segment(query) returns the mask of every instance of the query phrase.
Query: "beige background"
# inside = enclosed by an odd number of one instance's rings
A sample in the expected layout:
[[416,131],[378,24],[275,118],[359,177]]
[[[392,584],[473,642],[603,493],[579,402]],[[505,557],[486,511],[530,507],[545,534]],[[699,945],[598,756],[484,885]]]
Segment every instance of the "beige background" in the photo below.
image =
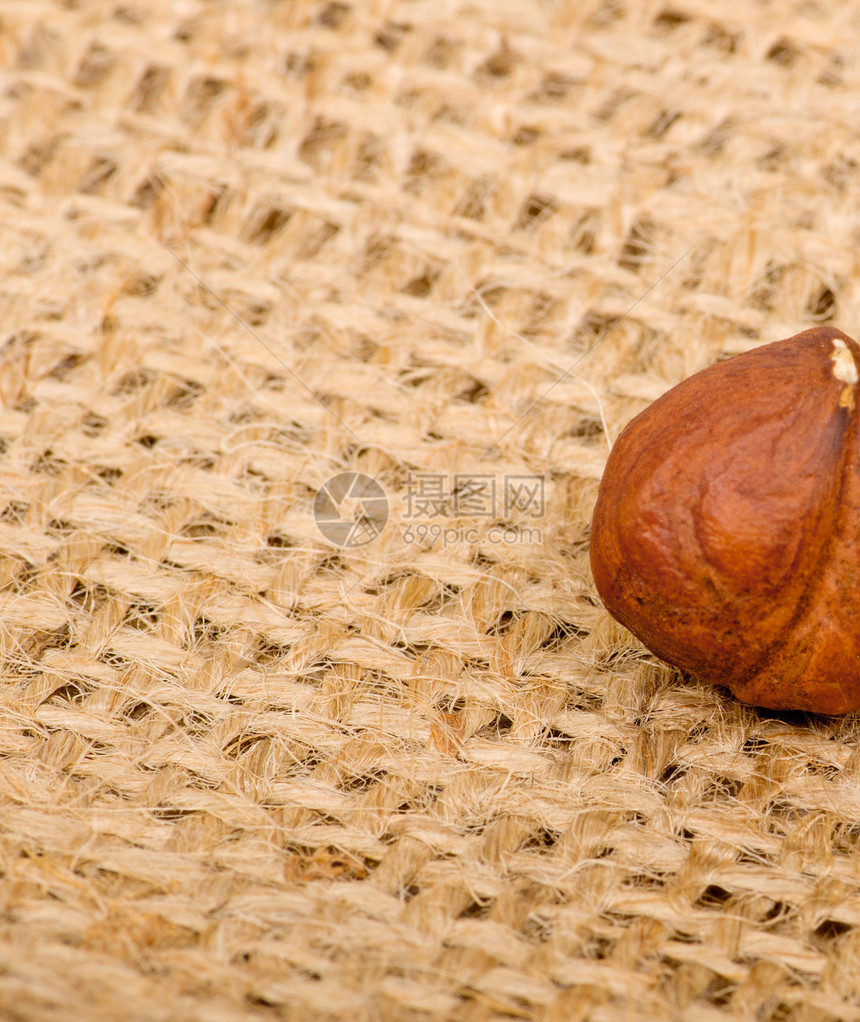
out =
[[[860,3],[684,0],[158,1],[0,2],[0,866],[0,1010],[12,1020],[380,1020],[860,1019],[860,762],[855,721],[759,713],[663,667],[602,612],[588,570],[589,517],[610,442],[629,418],[680,379],[716,360],[824,321],[856,333]],[[445,519],[460,538],[407,535],[408,475],[542,475],[546,507],[539,518]],[[313,494],[342,470],[368,472],[386,488],[392,516],[379,539],[338,551],[313,522]],[[494,543],[492,523],[540,530]]]

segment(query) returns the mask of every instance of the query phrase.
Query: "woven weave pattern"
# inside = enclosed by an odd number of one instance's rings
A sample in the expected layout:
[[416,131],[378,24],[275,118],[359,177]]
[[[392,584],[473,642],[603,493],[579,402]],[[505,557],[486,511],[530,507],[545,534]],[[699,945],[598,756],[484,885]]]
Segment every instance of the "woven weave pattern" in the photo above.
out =
[[[860,1019],[860,732],[854,720],[759,713],[658,663],[601,609],[588,570],[589,518],[610,442],[631,416],[691,372],[756,345],[829,320],[853,334],[860,319],[857,260],[860,2],[677,0],[182,0],[5,0],[0,18],[0,1014],[18,1020],[432,1020],[799,1019]],[[315,495],[342,471],[370,475],[386,492],[389,520],[376,539],[343,547],[326,540],[314,517]],[[485,516],[458,498],[455,484],[479,480],[499,498]],[[514,481],[542,486],[542,503],[525,509],[503,501]]]

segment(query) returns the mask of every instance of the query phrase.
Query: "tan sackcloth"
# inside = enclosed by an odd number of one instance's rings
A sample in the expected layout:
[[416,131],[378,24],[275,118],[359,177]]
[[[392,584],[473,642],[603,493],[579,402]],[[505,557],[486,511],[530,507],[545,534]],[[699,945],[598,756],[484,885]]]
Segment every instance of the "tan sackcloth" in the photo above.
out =
[[[366,1021],[860,1019],[860,732],[854,720],[758,713],[661,665],[601,610],[588,571],[589,517],[611,438],[656,395],[714,360],[827,320],[854,334],[860,325],[857,263],[860,183],[859,0],[224,0],[4,0],[0,5],[0,640],[0,1018],[18,1020]],[[314,496],[340,472],[358,472],[378,482],[390,513],[382,531],[338,547],[314,521]]]

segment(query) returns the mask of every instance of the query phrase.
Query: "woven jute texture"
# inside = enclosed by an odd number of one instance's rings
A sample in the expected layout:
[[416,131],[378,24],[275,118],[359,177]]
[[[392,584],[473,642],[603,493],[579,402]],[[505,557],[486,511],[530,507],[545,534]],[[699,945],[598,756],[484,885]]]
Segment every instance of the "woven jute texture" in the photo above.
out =
[[14,1020],[341,1020],[348,1021],[860,1019],[860,728],[855,720],[760,712],[663,666],[602,610],[588,570],[589,519],[609,446],[628,419],[693,370],[821,321],[855,334],[859,323],[860,1],[839,0],[2,0],[0,30],[0,1016]]

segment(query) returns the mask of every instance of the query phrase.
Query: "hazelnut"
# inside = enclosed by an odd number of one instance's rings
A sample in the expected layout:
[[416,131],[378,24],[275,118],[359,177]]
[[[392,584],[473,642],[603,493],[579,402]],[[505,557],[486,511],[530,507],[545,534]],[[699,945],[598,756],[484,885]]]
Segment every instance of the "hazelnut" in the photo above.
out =
[[836,715],[860,708],[860,430],[857,407],[860,344],[838,330],[822,326],[755,349],[698,372],[669,391],[629,423],[613,446],[599,490],[592,526],[591,561],[596,587],[608,611],[661,659],[703,680],[728,687],[742,702],[777,709],[800,709]]

